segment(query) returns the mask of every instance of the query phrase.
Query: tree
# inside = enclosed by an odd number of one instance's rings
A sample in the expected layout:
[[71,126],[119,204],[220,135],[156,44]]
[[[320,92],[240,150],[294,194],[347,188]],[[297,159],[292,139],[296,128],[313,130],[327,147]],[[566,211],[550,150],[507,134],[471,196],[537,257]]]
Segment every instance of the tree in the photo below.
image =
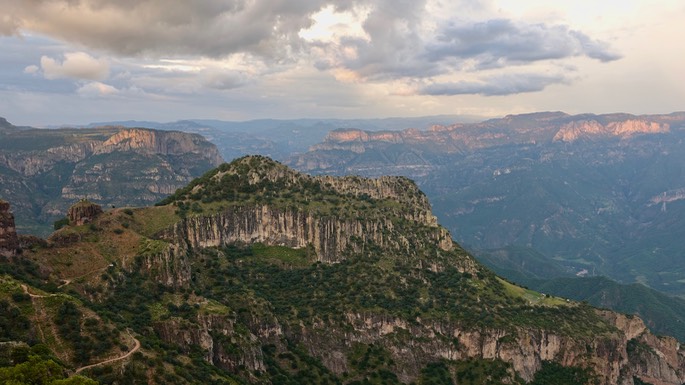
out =
[[97,381],[81,376],[74,376],[70,378],[64,378],[64,369],[51,359],[45,360],[33,355],[26,362],[10,367],[0,368],[0,383],[8,385],[97,385]]

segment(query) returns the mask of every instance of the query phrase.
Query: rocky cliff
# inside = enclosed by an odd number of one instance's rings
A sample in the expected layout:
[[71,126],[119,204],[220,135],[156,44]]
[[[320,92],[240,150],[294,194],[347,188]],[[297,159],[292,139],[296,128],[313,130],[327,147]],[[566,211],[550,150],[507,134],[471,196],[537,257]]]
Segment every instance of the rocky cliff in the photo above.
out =
[[625,138],[635,135],[642,134],[647,134],[668,133],[670,129],[669,123],[661,123],[644,119],[627,119],[620,121],[613,121],[604,125],[595,120],[584,120],[574,121],[563,125],[554,136],[554,141],[571,142],[581,139],[604,138],[614,137]]
[[86,200],[83,200],[74,205],[70,207],[67,213],[67,218],[69,219],[69,223],[75,226],[80,226],[89,223],[93,222],[97,217],[99,215],[103,213],[102,207]]
[[0,200],[0,255],[9,256],[14,255],[19,247],[19,242],[16,230],[14,217],[10,210],[10,204],[4,200]]
[[348,251],[359,252],[364,244],[372,242],[388,250],[401,250],[407,252],[410,247],[436,245],[442,250],[449,251],[452,247],[451,237],[445,229],[434,225],[419,240],[411,234],[402,234],[394,229],[402,225],[394,225],[391,218],[380,220],[368,218],[345,219],[334,216],[321,216],[314,213],[291,208],[281,208],[264,205],[249,207],[235,207],[214,215],[206,216],[196,216],[183,220],[163,237],[169,240],[184,240],[193,248],[215,247],[235,243],[252,244],[257,242],[275,246],[283,246],[293,248],[305,248],[311,245],[316,253],[317,260],[328,263],[340,262]]

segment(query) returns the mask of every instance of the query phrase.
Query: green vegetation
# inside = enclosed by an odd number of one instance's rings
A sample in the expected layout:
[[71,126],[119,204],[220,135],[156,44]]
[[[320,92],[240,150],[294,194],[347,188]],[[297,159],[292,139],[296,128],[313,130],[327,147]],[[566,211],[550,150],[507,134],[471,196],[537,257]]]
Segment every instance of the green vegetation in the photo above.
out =
[[24,341],[28,339],[28,333],[30,329],[30,324],[29,320],[21,311],[18,307],[5,300],[0,300],[0,341]]
[[[433,272],[406,265],[399,259],[383,262],[370,244],[366,255],[350,255],[346,260],[330,265],[317,263],[296,268],[283,268],[259,256],[265,246],[253,245],[242,249],[234,245],[220,250],[226,259],[220,262],[216,254],[207,250],[194,269],[197,273],[198,288],[203,295],[224,302],[247,292],[268,303],[279,318],[308,320],[311,315],[337,320],[346,312],[368,311],[391,315],[410,320],[418,318],[456,321],[474,327],[511,328],[517,326],[533,326],[568,335],[594,337],[613,332],[589,307],[582,305],[568,306],[567,302],[554,298],[542,298],[541,294],[521,289],[515,291],[513,286],[484,271],[475,276],[450,268],[440,272]],[[383,264],[390,264],[392,268],[383,268]]]
[[110,329],[94,318],[84,318],[82,313],[73,302],[65,301],[60,306],[55,317],[54,321],[57,326],[60,337],[67,341],[73,346],[74,356],[74,362],[81,364],[87,364],[93,356],[101,356],[111,350],[118,342],[118,332],[114,329]]
[[55,231],[56,231],[68,225],[69,225],[69,219],[66,217],[63,218],[58,220],[54,222],[53,227]]
[[[674,336],[681,341],[685,340],[685,302],[682,298],[672,297],[639,284],[623,285],[604,277],[572,278],[560,278],[545,280],[518,277],[513,279],[536,290],[578,301],[583,301],[600,308],[607,308],[627,314],[635,314],[641,317],[650,329],[657,334]],[[506,272],[502,272],[502,276],[507,276]]]
[[86,377],[77,375],[67,378],[64,375],[64,368],[52,360],[46,360],[36,356],[31,356],[27,361],[16,365],[12,367],[0,368],[0,382],[9,385],[97,385],[97,382]]
[[350,379],[349,385],[359,385],[363,384],[367,385],[376,384],[380,385],[401,384],[396,374],[397,368],[390,353],[386,349],[381,346],[372,344],[355,344],[348,357],[349,367],[353,370],[347,374],[346,378]]
[[552,361],[543,361],[542,368],[537,372],[533,381],[528,385],[548,385],[552,384],[557,385],[595,385],[599,384],[599,380],[594,376],[590,370],[576,367],[564,367]]
[[397,217],[399,213],[405,210],[395,199],[373,199],[366,194],[356,196],[351,193],[343,194],[321,181],[306,175],[298,173],[268,158],[259,156],[248,156],[226,163],[209,172],[160,202],[156,205],[173,205],[176,209],[174,213],[183,218],[190,215],[200,215],[218,211],[231,206],[244,206],[252,204],[268,204],[275,208],[289,209],[308,212],[323,216],[328,215],[344,218],[386,218]]

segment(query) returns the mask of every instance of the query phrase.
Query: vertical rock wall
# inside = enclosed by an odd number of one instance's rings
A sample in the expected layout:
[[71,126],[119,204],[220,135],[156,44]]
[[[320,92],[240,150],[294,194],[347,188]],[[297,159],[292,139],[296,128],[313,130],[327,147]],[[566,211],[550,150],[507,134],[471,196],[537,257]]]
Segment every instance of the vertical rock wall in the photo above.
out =
[[14,218],[13,214],[10,211],[10,204],[4,200],[0,200],[0,255],[10,256],[15,254],[19,246],[18,236],[17,236]]

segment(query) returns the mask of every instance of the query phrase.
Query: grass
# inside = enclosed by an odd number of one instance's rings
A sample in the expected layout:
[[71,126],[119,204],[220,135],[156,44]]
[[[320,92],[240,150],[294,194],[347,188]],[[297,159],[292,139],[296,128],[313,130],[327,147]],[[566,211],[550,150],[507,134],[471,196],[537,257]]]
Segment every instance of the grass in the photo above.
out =
[[304,248],[296,249],[283,246],[268,246],[261,243],[257,243],[251,246],[254,257],[270,260],[276,260],[284,264],[297,267],[304,267],[309,265],[313,261],[308,256],[307,250]]
[[146,237],[151,237],[163,230],[171,226],[180,220],[179,216],[175,214],[175,208],[172,206],[158,206],[135,209],[127,209],[132,211],[133,215],[124,215],[127,219],[127,223],[130,223],[131,229]]
[[527,301],[529,304],[554,307],[561,306],[570,306],[574,302],[568,302],[565,299],[543,294],[529,289],[514,285],[498,277],[497,279],[504,287],[508,295],[515,298],[521,298]]
[[139,250],[139,254],[145,256],[156,255],[160,254],[166,250],[169,245],[166,241],[147,239],[143,238],[140,242]]
[[167,316],[169,315],[169,311],[167,307],[164,303],[160,302],[155,302],[157,303],[150,304],[148,307],[151,317],[152,321],[159,321],[163,319]]

